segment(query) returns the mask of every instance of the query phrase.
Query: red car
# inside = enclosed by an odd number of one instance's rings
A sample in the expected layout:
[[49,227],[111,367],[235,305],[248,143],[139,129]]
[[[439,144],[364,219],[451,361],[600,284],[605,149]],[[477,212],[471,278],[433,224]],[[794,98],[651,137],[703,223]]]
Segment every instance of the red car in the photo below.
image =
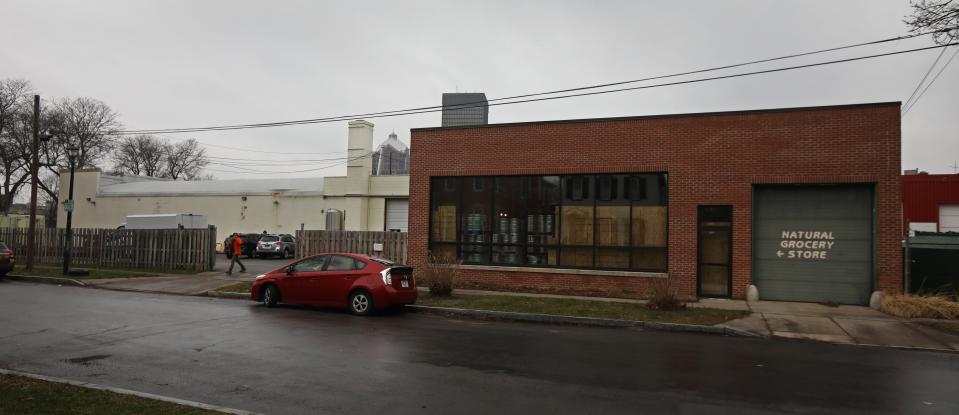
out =
[[15,268],[15,260],[13,251],[7,247],[5,243],[0,242],[0,279]]
[[302,259],[257,277],[251,290],[250,299],[271,307],[278,303],[295,304],[305,304],[348,308],[351,313],[358,315],[369,315],[376,309],[415,303],[417,295],[412,268],[395,264],[388,260],[361,255],[344,253],[317,254],[316,255]]

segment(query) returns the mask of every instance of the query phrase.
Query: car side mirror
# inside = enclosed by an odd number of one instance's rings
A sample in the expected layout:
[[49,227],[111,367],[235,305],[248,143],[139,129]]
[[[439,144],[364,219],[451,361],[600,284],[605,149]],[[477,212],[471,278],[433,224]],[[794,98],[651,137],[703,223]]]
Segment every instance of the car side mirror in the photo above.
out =
[[288,275],[292,275],[294,273],[295,269],[294,265],[291,265],[287,267],[286,272]]

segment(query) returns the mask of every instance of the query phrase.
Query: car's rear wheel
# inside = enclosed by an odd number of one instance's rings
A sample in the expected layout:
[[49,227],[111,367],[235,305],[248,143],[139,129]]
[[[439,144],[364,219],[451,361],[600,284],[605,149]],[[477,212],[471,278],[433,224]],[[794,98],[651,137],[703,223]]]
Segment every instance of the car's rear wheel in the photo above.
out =
[[355,315],[364,316],[370,315],[373,310],[373,300],[371,294],[365,290],[359,290],[352,292],[348,300],[348,304],[350,312]]
[[261,295],[261,299],[264,306],[269,307],[274,307],[277,303],[279,299],[279,292],[278,288],[274,285],[270,284],[263,288]]

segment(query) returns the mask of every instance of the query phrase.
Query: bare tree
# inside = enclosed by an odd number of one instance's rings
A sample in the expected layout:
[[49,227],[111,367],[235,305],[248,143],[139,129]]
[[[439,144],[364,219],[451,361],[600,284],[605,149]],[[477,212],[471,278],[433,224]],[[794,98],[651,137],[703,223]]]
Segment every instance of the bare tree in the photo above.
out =
[[910,5],[913,10],[912,14],[906,17],[904,22],[911,27],[910,32],[939,31],[933,35],[936,44],[947,44],[959,38],[959,0],[911,0]]
[[114,141],[113,136],[121,127],[117,113],[106,104],[96,99],[83,97],[59,100],[47,111],[42,114],[41,124],[56,132],[51,140],[41,143],[40,154],[41,163],[47,173],[57,177],[39,181],[39,186],[49,197],[53,204],[58,203],[57,189],[49,183],[59,183],[60,172],[69,168],[69,161],[67,155],[67,148],[74,146],[78,148],[79,152],[76,162],[76,168],[94,167],[111,153]]
[[20,79],[2,79],[0,83],[0,174],[2,182],[2,187],[0,197],[0,212],[7,212],[12,204],[19,190],[29,179],[29,158],[23,155],[29,148],[29,141],[24,141],[32,132],[32,115],[30,101],[33,89],[29,81]]
[[121,174],[142,175],[150,177],[157,177],[165,172],[166,155],[169,144],[157,137],[148,135],[140,135],[133,137],[126,137],[119,142],[113,154],[114,172]]
[[194,139],[187,140],[167,145],[164,171],[162,176],[168,178],[175,180],[194,180],[200,178],[200,172],[209,162],[204,148],[200,147],[198,142]]

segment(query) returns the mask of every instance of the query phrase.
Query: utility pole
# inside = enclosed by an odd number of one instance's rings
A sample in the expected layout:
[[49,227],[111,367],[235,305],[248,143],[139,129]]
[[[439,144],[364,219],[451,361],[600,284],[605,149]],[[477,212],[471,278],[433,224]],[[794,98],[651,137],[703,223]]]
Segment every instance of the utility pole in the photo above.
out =
[[29,231],[27,237],[27,249],[26,270],[32,270],[35,253],[36,235],[37,196],[38,186],[39,149],[40,133],[40,95],[34,95],[34,100],[32,130],[31,161],[30,165],[31,183],[31,189],[29,219]]
[[70,166],[69,198],[64,205],[67,212],[64,248],[63,276],[71,275],[69,273],[72,251],[73,240],[72,225],[72,213],[74,209],[74,186],[75,164],[79,156],[79,149],[71,145],[67,150]]

